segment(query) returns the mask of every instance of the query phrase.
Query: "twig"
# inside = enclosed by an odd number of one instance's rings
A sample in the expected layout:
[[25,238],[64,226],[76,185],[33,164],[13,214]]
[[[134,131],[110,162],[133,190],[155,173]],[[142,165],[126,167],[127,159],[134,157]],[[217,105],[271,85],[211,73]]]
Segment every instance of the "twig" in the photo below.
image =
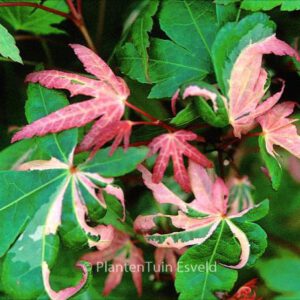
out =
[[96,52],[96,48],[93,42],[85,25],[85,23],[82,14],[82,5],[81,0],[77,1],[78,9],[77,11],[76,9],[72,1],[73,0],[65,0],[70,10],[70,13],[66,13],[46,6],[30,2],[10,2],[0,3],[0,7],[17,7],[19,6],[32,7],[46,11],[60,16],[68,19],[72,21],[78,28],[82,34],[87,44],[92,50]]
[[101,45],[102,38],[104,29],[105,11],[106,7],[106,0],[101,0],[99,4],[99,9],[98,22],[96,38],[96,43],[97,45]]
[[137,107],[131,103],[127,101],[125,101],[125,105],[142,115],[144,116],[153,122],[157,122],[158,124],[158,126],[160,126],[166,129],[167,131],[171,132],[175,132],[176,130],[176,129],[166,124],[162,121],[157,119],[148,113]]
[[21,6],[32,7],[40,9],[63,17],[72,20],[72,16],[71,15],[55,9],[42,5],[30,2],[7,2],[3,3],[0,3],[0,7],[14,7]]

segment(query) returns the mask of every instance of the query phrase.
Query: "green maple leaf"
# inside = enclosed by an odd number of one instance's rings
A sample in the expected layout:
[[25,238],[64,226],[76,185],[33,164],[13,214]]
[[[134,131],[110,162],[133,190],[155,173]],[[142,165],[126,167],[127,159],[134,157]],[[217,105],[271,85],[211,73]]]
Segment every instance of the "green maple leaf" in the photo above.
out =
[[[16,30],[28,31],[35,34],[60,34],[64,33],[64,31],[53,26],[53,25],[57,25],[63,21],[64,17],[54,14],[48,12],[43,10],[31,7],[19,6],[14,7],[0,7],[0,19],[1,19],[8,23]],[[68,12],[68,7],[65,1],[61,0],[55,1],[47,0],[42,3],[45,6],[64,12]],[[32,0],[28,2],[33,2],[37,4],[41,4],[42,0]],[[0,3],[7,1],[0,0]],[[13,2],[18,2],[16,1],[10,1]]]
[[[147,156],[147,150],[143,148],[129,148],[127,152],[118,149],[113,156],[109,156],[107,149],[99,151],[94,158],[75,166],[73,159],[78,137],[77,129],[73,129],[56,135],[52,134],[37,140],[38,144],[51,159],[26,162],[19,167],[19,171],[13,171],[9,170],[0,172],[0,216],[3,221],[0,231],[2,238],[0,244],[0,256],[6,255],[3,262],[2,277],[4,292],[15,298],[25,297],[29,299],[37,298],[42,295],[45,289],[51,298],[61,294],[70,296],[78,292],[86,283],[89,270],[87,266],[83,264],[77,265],[83,270],[83,278],[77,286],[57,292],[52,290],[49,277],[53,266],[57,258],[60,242],[77,249],[87,246],[102,248],[112,239],[113,229],[111,225],[104,225],[117,223],[121,227],[123,215],[112,214],[104,199],[106,194],[120,201],[124,207],[123,191],[112,183],[112,179],[108,176],[120,176],[132,171]],[[43,88],[36,84],[32,84],[29,88],[26,110],[28,120],[31,121],[67,104],[67,100],[60,93]],[[110,211],[110,218],[109,222],[101,220],[106,216],[107,211]],[[12,222],[14,226],[7,226]]]

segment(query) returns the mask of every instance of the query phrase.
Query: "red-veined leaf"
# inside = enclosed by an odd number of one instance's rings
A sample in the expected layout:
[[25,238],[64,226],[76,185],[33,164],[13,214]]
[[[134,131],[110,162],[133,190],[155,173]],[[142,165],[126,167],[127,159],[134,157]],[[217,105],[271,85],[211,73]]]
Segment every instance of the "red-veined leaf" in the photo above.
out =
[[173,162],[174,176],[175,179],[185,191],[189,192],[190,190],[189,178],[184,164],[183,155],[189,158],[195,162],[205,167],[212,167],[212,162],[208,160],[205,156],[194,147],[187,142],[193,141],[198,139],[196,134],[190,131],[182,130],[173,133],[169,133],[163,134],[153,139],[149,145],[150,149],[150,156],[158,152],[159,152],[158,156],[156,160],[153,172],[153,179],[152,177],[154,183],[159,183],[162,179],[171,157]]
[[[71,45],[75,53],[82,62],[86,71],[96,76],[97,80],[76,74],[57,71],[40,71],[28,75],[25,81],[39,83],[47,88],[66,89],[71,93],[71,96],[80,95],[92,96],[90,100],[70,105],[48,115],[26,126],[20,131],[14,135],[12,142],[35,136],[42,136],[50,133],[54,133],[71,128],[83,126],[90,122],[99,118],[85,138],[81,147],[84,150],[89,149],[98,143],[102,135],[107,134],[112,126],[119,122],[124,113],[125,106],[124,102],[127,98],[129,94],[129,90],[125,82],[114,74],[106,63],[92,51],[85,47],[80,45]],[[114,148],[119,142],[120,138],[117,134]],[[125,134],[127,143],[128,135]],[[115,136],[110,137],[111,139]]]

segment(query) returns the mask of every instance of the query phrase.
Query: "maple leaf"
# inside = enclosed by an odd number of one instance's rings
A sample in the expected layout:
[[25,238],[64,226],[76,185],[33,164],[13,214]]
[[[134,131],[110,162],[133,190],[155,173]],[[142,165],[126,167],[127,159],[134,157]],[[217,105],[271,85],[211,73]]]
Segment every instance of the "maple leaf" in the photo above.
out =
[[[163,270],[165,269],[170,272],[171,275],[173,279],[175,279],[177,267],[177,259],[185,252],[187,248],[178,249],[174,248],[156,248],[154,253],[155,265],[155,269],[156,277],[159,278],[159,273]],[[165,260],[166,264],[164,266],[163,263]]]
[[83,126],[90,122],[99,118],[95,123],[90,131],[84,138],[80,147],[83,150],[87,150],[97,144],[102,134],[107,134],[111,127],[120,121],[124,113],[125,107],[124,103],[130,93],[126,84],[122,78],[116,76],[105,62],[93,52],[89,49],[83,46],[75,44],[70,44],[74,51],[83,64],[86,71],[95,76],[98,79],[93,79],[76,74],[52,70],[35,72],[26,76],[26,82],[30,82],[39,83],[45,87],[59,89],[67,89],[71,94],[71,96],[82,95],[93,97],[86,101],[69,105],[42,118],[25,127],[14,135],[11,142],[14,142],[26,138],[30,138],[34,136],[42,136],[51,133],[56,133],[71,128]]
[[93,137],[93,130],[86,136],[81,144],[77,149],[78,152],[84,151],[90,148],[91,145],[95,144],[92,154],[108,142],[114,139],[114,140],[111,146],[110,155],[112,155],[121,143],[123,139],[123,147],[125,152],[128,148],[130,143],[130,138],[132,130],[133,122],[127,120],[123,121],[116,122],[107,127],[102,130],[101,135],[97,137],[97,129],[95,137]]
[[150,151],[149,156],[159,152],[158,156],[155,163],[153,171],[153,176],[152,178],[154,183],[159,183],[162,179],[169,162],[170,156],[173,162],[174,176],[175,179],[186,192],[189,192],[190,190],[189,178],[183,160],[183,155],[198,163],[206,167],[212,167],[212,162],[210,161],[201,153],[194,147],[187,142],[197,140],[198,136],[194,133],[190,131],[182,130],[173,133],[169,133],[163,134],[153,139],[149,145]]
[[257,119],[261,126],[263,131],[263,136],[265,140],[266,146],[267,151],[271,156],[276,157],[277,153],[274,149],[274,145],[280,146],[285,149],[298,158],[300,158],[300,137],[297,133],[297,128],[293,123],[298,120],[287,118],[287,117],[292,114],[294,109],[295,103],[291,102],[285,102],[275,106],[265,114]]
[[[2,227],[1,232],[5,237],[1,245],[0,253],[8,252],[4,261],[5,269],[3,277],[9,290],[15,289],[17,294],[22,289],[29,276],[33,277],[35,282],[39,280],[52,299],[67,299],[76,293],[86,284],[88,268],[80,263],[78,267],[82,269],[83,273],[82,279],[77,286],[58,291],[54,291],[51,287],[51,271],[57,257],[60,240],[70,247],[81,248],[85,246],[94,247],[100,250],[107,248],[113,241],[114,230],[111,224],[115,222],[120,226],[126,226],[116,217],[109,216],[109,222],[104,220],[110,209],[106,203],[106,194],[110,195],[121,203],[123,210],[123,217],[121,221],[125,221],[125,202],[123,192],[118,186],[113,185],[113,180],[108,174],[119,176],[135,168],[147,155],[147,151],[140,150],[143,158],[132,147],[125,153],[116,150],[115,156],[108,156],[108,149],[99,151],[92,159],[75,166],[74,161],[74,150],[77,143],[77,130],[70,130],[65,138],[64,143],[59,145],[65,159],[60,160],[54,157],[47,161],[41,160],[27,162],[19,166],[17,171],[3,171],[0,175],[1,184],[7,192],[11,189],[10,196],[1,201],[0,210],[1,218],[6,221],[11,215],[11,211],[15,212],[18,217],[14,222],[14,228]],[[15,263],[19,261],[26,261],[25,267],[17,274],[20,288],[9,278],[14,278]],[[34,289],[25,291],[33,299],[40,291],[41,285]],[[53,144],[54,140],[52,136],[48,136],[48,145],[49,153],[56,150]],[[36,255],[32,257],[30,249],[35,249]],[[57,136],[55,141],[59,144]],[[114,162],[118,156],[117,164]],[[105,177],[98,174],[103,173]],[[28,226],[28,217],[30,221]]]
[[234,64],[230,75],[227,107],[228,109],[229,120],[234,129],[235,136],[239,137],[253,128],[256,124],[255,119],[262,115],[277,103],[283,93],[284,87],[284,82],[280,91],[262,102],[261,101],[266,91],[265,86],[267,79],[267,73],[263,67],[262,69],[262,58],[264,54],[287,55],[292,56],[300,60],[299,55],[297,51],[281,40],[277,39],[275,35],[272,35],[258,42],[251,44],[242,50]]
[[[159,213],[154,215],[144,216],[138,216],[134,223],[135,230],[144,234],[146,241],[151,244],[157,247],[172,248],[176,248],[180,249],[186,246],[200,244],[206,241],[220,227],[226,224],[240,245],[241,249],[240,260],[238,264],[226,267],[237,268],[242,268],[248,262],[250,255],[250,243],[247,234],[241,229],[240,220],[244,218],[249,214],[255,214],[254,211],[264,209],[264,204],[259,205],[238,211],[229,211],[228,206],[228,197],[229,191],[222,179],[217,178],[214,182],[209,176],[203,167],[190,160],[188,170],[192,189],[195,199],[187,204],[161,183],[156,184],[151,181],[151,173],[142,165],[138,165],[138,170],[142,173],[145,185],[152,190],[155,198],[160,204],[167,203],[172,204],[178,207],[178,215],[167,215]],[[157,228],[156,221],[161,218],[168,218],[175,227],[181,230],[164,234],[158,233],[150,233]],[[251,221],[255,220],[254,217]]]
[[241,178],[232,177],[227,183],[227,185],[230,191],[229,198],[228,207],[229,205],[229,211],[233,212],[237,212],[254,206],[254,201],[251,192],[254,188],[249,179],[246,175]]
[[142,250],[136,247],[132,242],[129,235],[115,229],[113,242],[111,243],[110,247],[101,251],[96,251],[89,253],[85,254],[81,259],[90,263],[90,264],[100,266],[104,263],[108,262],[112,260],[112,264],[109,270],[109,274],[107,277],[104,285],[103,294],[105,296],[109,295],[111,291],[119,285],[121,281],[126,265],[130,265],[130,270],[134,270],[132,274],[133,281],[136,288],[139,296],[141,296],[142,292],[142,269],[144,265],[144,261],[143,254]]
[[252,279],[246,283],[241,287],[238,290],[233,296],[228,298],[228,300],[259,300],[263,299],[261,297],[257,297],[255,289],[256,289],[257,279]]
[[[202,97],[207,100],[211,100],[213,104],[213,108],[215,112],[218,110],[217,98],[217,94],[211,91],[206,88],[203,88],[193,84],[187,86],[184,90],[182,97],[182,99],[186,99],[188,97],[197,96]],[[171,105],[173,114],[176,115],[176,103],[179,97],[180,89],[177,89],[177,90],[174,94],[171,99]]]
[[[228,115],[229,123],[233,126],[235,136],[240,138],[242,134],[245,134],[251,130],[257,125],[256,118],[264,114],[278,102],[284,90],[285,85],[283,80],[281,80],[282,86],[278,92],[264,101],[262,101],[266,92],[267,72],[262,66],[262,59],[264,54],[287,55],[292,56],[300,61],[300,57],[297,51],[281,40],[277,39],[275,35],[273,35],[254,43],[251,43],[242,50],[233,64],[228,81],[228,90],[227,95],[220,96],[224,103]],[[216,101],[218,94],[209,90],[204,87],[196,85],[191,85],[186,87],[183,93],[183,99],[189,96],[200,96],[212,101],[214,111],[217,112],[219,108]],[[178,95],[178,93],[173,96],[173,108]]]
[[[91,173],[82,171],[73,167],[73,161],[68,164],[61,162],[54,158],[49,161],[31,161],[19,166],[19,169],[24,171],[60,169],[69,170],[70,174],[67,178],[57,197],[53,202],[47,217],[44,233],[45,236],[57,234],[57,230],[62,224],[63,201],[69,194],[68,189],[72,188],[72,195],[74,203],[75,214],[79,225],[87,237],[89,247],[96,247],[100,250],[107,248],[113,242],[113,227],[110,225],[99,225],[92,227],[87,223],[86,219],[89,213],[86,201],[90,202],[94,201],[93,209],[99,210],[96,205],[100,206],[102,211],[106,209],[105,201],[103,196],[103,192],[113,195],[120,201],[123,207],[123,221],[125,217],[125,204],[123,192],[120,188],[111,185],[113,180],[110,178],[105,178],[95,173]],[[75,287],[68,288],[58,292],[51,289],[50,282],[50,272],[48,264],[45,259],[42,263],[42,270],[44,285],[47,292],[51,299],[67,299],[76,293],[85,285],[87,278],[87,270],[85,266],[79,263],[78,267],[82,269],[83,273],[83,277],[79,284]],[[100,187],[94,183],[95,181],[107,185],[104,187]],[[70,159],[74,156],[71,154]],[[98,190],[98,195],[95,191]]]

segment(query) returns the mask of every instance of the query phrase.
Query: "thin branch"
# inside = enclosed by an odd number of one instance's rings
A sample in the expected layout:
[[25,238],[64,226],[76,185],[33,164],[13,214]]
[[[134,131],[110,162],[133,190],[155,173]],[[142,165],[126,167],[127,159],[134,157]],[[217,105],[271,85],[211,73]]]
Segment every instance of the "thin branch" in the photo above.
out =
[[106,7],[106,0],[101,0],[99,4],[99,8],[98,21],[96,37],[96,43],[97,45],[101,45],[102,38],[104,29],[105,11]]
[[16,7],[21,6],[38,8],[51,13],[54,14],[58,15],[65,18],[73,20],[71,15],[55,9],[42,5],[30,2],[6,2],[4,3],[0,3],[0,7]]
[[77,0],[77,10],[80,15],[82,15],[82,0]]
[[127,101],[125,101],[125,105],[142,115],[144,116],[153,122],[158,122],[159,125],[157,126],[160,126],[164,128],[168,131],[171,132],[175,132],[176,130],[176,129],[164,123],[163,121],[159,120],[148,113],[139,108]]
[[95,52],[97,52],[96,48],[93,42],[85,25],[83,21],[81,25],[78,25],[76,24],[83,36],[89,48]]
[[81,14],[78,13],[72,1],[73,0],[65,0],[70,10],[71,14],[73,17],[72,19],[74,23],[76,22],[80,22],[78,24],[79,26],[82,21],[82,17]]

